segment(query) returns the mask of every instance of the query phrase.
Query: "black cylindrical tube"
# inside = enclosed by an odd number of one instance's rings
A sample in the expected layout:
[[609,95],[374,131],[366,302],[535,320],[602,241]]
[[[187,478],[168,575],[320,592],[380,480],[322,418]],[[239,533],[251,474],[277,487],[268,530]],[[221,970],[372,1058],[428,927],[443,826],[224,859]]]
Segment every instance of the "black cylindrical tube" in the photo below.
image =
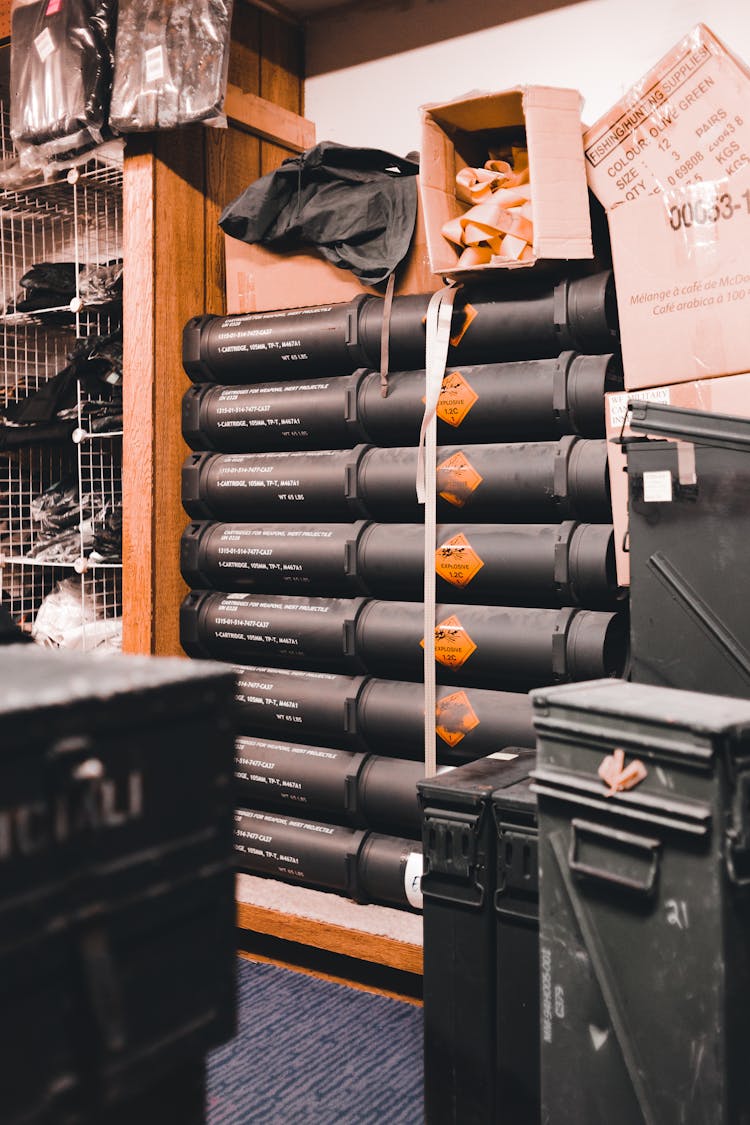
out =
[[420,835],[420,812],[416,785],[424,775],[424,764],[417,761],[347,751],[330,747],[319,747],[240,736],[236,741],[235,782],[239,802],[256,808],[281,810],[324,820],[418,839]]
[[[320,520],[349,520],[361,517],[386,520],[421,519],[424,513],[416,498],[417,449],[411,448],[384,449],[359,446],[352,450],[265,454],[190,454],[182,468],[183,505],[191,518]],[[455,519],[457,509],[478,522],[538,522],[578,519],[594,522],[611,522],[606,442],[568,436],[557,442],[544,442],[438,447],[438,510],[443,520]]]
[[[417,760],[424,757],[424,694],[414,683],[260,667],[234,667],[237,675],[237,726],[240,734],[284,740],[299,739],[310,745],[331,746]],[[513,745],[533,748],[536,744],[529,699],[525,693],[437,686],[436,745],[440,762],[449,765],[471,760]]]
[[[584,610],[478,606],[448,604],[436,606],[435,646],[437,678],[444,683],[517,689],[554,683],[622,675],[626,663],[628,631],[626,617],[614,613]],[[418,602],[395,602],[373,600],[366,603],[357,617],[355,652],[369,672],[375,675],[397,675],[400,679],[422,679],[423,666],[424,611]]]
[[[191,522],[181,539],[181,571],[188,585],[196,589],[210,588],[230,592],[310,594],[325,596],[366,594],[389,599],[422,600],[423,592],[424,527],[418,524],[377,524],[361,521],[353,524],[264,524]],[[590,608],[614,608],[622,591],[617,588],[612,527],[604,524],[579,524],[568,521],[558,524],[446,524],[437,528],[435,562],[438,600],[543,607],[581,605]]]
[[[366,749],[360,733],[357,711],[357,700],[366,682],[366,677],[355,677],[290,669],[238,666],[234,670],[237,676],[237,730],[246,735],[265,735],[282,740],[294,739],[309,744],[359,750]],[[529,708],[529,725],[531,729],[531,713]]]
[[[566,437],[557,442],[538,442],[439,447],[437,476],[438,510],[441,520],[455,519],[456,510],[477,521],[541,522],[575,518],[592,522],[611,522],[606,441]],[[422,513],[414,492],[418,457],[415,449],[386,449],[370,448],[359,463],[358,492],[368,515],[375,520],[419,519]]]
[[[474,443],[554,440],[570,433],[595,439],[604,436],[604,393],[622,388],[620,360],[612,355],[581,356],[570,351],[553,358],[518,362],[449,367],[444,378],[437,409],[438,441],[444,444],[459,439]],[[362,435],[359,440],[382,446],[407,446],[417,442],[424,410],[425,378],[424,371],[389,373],[387,397],[382,397],[380,374],[367,375],[359,385],[358,414]]]
[[363,901],[381,902],[415,910],[422,910],[421,878],[423,871],[422,845],[411,840],[369,832],[360,852],[358,867],[360,894]]
[[352,520],[364,514],[362,506],[357,500],[357,467],[366,447],[361,445],[352,450],[253,454],[192,453],[184,462],[182,472],[182,500],[188,515],[194,518],[212,517],[231,519]]
[[[523,692],[497,691],[469,688],[458,689],[439,685],[437,689],[436,722],[436,748],[440,763],[453,764],[473,760],[514,745],[531,748],[536,745],[528,696]],[[368,679],[358,699],[358,724],[364,744],[383,753],[420,759],[424,753],[424,708],[422,694],[413,683],[381,679]]]
[[357,421],[357,387],[362,378],[360,373],[349,377],[265,384],[227,386],[212,384],[193,385],[185,393],[182,404],[182,434],[192,449],[234,452],[251,452],[348,448],[366,440]]
[[180,637],[183,648],[191,656],[255,662],[265,657],[282,667],[290,665],[311,670],[356,673],[364,670],[357,655],[355,629],[356,621],[365,603],[365,599],[308,598],[240,593],[226,594],[207,591],[192,591],[183,601],[180,611]]
[[[413,840],[400,840],[350,828],[251,809],[239,808],[235,814],[235,846],[238,869],[252,874],[268,876],[303,885],[337,892],[359,901],[372,901],[418,910],[421,903],[418,875],[421,871],[421,846]],[[411,879],[417,869],[417,884],[407,886],[407,876]]]
[[[613,276],[607,272],[576,279],[565,279],[555,283],[542,278],[520,278],[515,273],[511,283],[491,289],[477,285],[466,285],[459,291],[452,318],[448,363],[508,362],[529,358],[549,358],[567,349],[589,354],[613,352],[617,336],[617,312]],[[404,370],[418,369],[424,365],[425,331],[423,326],[430,295],[396,297],[393,303],[389,328],[389,351],[392,367]],[[375,367],[379,353],[382,319],[382,303],[371,299],[362,303],[358,322],[360,346],[366,362]]]
[[366,364],[358,344],[358,316],[360,304],[369,298],[360,297],[349,303],[224,317],[207,315],[191,318],[183,330],[182,355],[184,370],[193,381],[239,382],[266,381],[285,378],[305,378],[323,373],[329,376],[349,374]]
[[[232,452],[251,452],[347,448],[366,441],[385,447],[416,444],[424,411],[425,371],[389,373],[387,397],[382,396],[380,374],[359,372],[352,376],[280,383],[240,385],[193,384],[185,393],[182,404],[182,433],[192,449]],[[620,360],[612,355],[583,356],[567,351],[556,358],[509,363],[450,367],[445,376],[437,410],[439,441],[495,442],[529,440],[553,440],[570,433],[592,438],[604,436],[604,393],[622,389]]]
[[[314,598],[193,591],[183,601],[180,614],[180,640],[188,655],[246,662],[267,657],[276,665],[349,674],[365,673],[419,680],[423,677],[424,610],[419,602],[334,598]],[[570,608],[554,609],[438,604],[435,613],[435,651],[437,675],[441,682],[477,686],[524,688],[560,682],[623,675],[627,653],[627,622],[622,614]]]
[[[441,524],[437,530],[435,560],[437,597],[441,602],[459,598],[462,602],[543,607],[582,605],[591,608],[612,608],[617,603],[619,592],[616,576],[612,525],[565,522],[558,524]],[[357,545],[357,571],[363,590],[373,596],[421,600],[423,593],[424,528],[418,524],[366,524]]]
[[[293,369],[296,378],[345,375],[361,367],[379,368],[384,301],[367,295],[347,304],[227,317],[196,316],[186,324],[183,335],[183,366],[192,380],[240,383],[288,378]],[[612,273],[608,272],[554,283],[542,277],[513,278],[513,285],[490,290],[468,285],[460,290],[452,318],[449,363],[470,364],[553,357],[568,349],[589,354],[613,352],[617,334],[617,312]],[[424,367],[425,343],[425,316],[431,294],[394,298],[389,326],[389,351],[392,368],[412,371]]]
[[305,593],[329,595],[366,592],[357,574],[357,543],[367,523],[341,524],[261,524],[193,522],[186,528],[181,541],[181,572],[187,583],[194,588],[211,588],[226,591],[243,591]]

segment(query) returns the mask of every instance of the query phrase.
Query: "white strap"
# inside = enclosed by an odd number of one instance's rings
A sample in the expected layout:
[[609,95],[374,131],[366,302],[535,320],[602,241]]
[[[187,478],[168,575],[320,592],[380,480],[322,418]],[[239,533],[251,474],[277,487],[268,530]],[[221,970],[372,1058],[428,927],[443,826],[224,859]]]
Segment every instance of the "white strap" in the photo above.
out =
[[435,292],[428,306],[426,326],[425,409],[419,439],[416,488],[418,502],[425,505],[424,522],[424,678],[425,732],[425,776],[432,777],[437,773],[436,756],[435,591],[436,509],[437,429],[436,412],[447,360],[454,300],[456,289],[452,285]]

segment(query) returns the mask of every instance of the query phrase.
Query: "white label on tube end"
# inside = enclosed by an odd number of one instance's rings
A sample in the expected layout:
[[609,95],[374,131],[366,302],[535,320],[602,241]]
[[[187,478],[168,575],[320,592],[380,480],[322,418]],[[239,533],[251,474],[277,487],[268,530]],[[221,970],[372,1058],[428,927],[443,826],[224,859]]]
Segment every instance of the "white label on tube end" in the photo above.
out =
[[423,910],[423,898],[421,888],[421,880],[423,872],[423,855],[419,852],[410,852],[407,858],[404,874],[404,884],[407,901],[414,909]]
[[671,471],[666,470],[648,471],[643,473],[643,496],[644,502],[671,502],[673,498],[672,479]]

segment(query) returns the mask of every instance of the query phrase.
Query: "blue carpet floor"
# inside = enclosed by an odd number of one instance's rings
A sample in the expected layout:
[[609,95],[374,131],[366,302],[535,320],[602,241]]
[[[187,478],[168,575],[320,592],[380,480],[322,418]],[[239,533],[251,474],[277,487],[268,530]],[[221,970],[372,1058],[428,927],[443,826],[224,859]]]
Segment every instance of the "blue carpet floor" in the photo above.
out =
[[422,1008],[274,966],[238,959],[239,1032],[233,1041],[209,1055],[207,1125],[420,1125],[423,1120]]

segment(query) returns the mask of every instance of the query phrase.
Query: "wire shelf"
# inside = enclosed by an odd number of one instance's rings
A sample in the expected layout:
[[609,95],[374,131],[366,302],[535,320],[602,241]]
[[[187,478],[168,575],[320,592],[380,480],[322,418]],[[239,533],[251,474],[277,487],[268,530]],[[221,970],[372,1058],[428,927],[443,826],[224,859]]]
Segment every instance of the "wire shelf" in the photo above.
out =
[[[116,649],[121,643],[122,414],[118,379],[113,384],[85,362],[81,376],[79,349],[89,340],[94,348],[121,331],[122,211],[122,164],[94,159],[60,179],[14,190],[0,190],[0,427],[16,447],[0,452],[0,598],[20,625],[42,643],[86,649]],[[0,151],[10,156],[6,115],[0,121]],[[41,416],[52,424],[52,439],[35,428]],[[46,262],[58,267],[46,289],[51,274],[37,268]]]

